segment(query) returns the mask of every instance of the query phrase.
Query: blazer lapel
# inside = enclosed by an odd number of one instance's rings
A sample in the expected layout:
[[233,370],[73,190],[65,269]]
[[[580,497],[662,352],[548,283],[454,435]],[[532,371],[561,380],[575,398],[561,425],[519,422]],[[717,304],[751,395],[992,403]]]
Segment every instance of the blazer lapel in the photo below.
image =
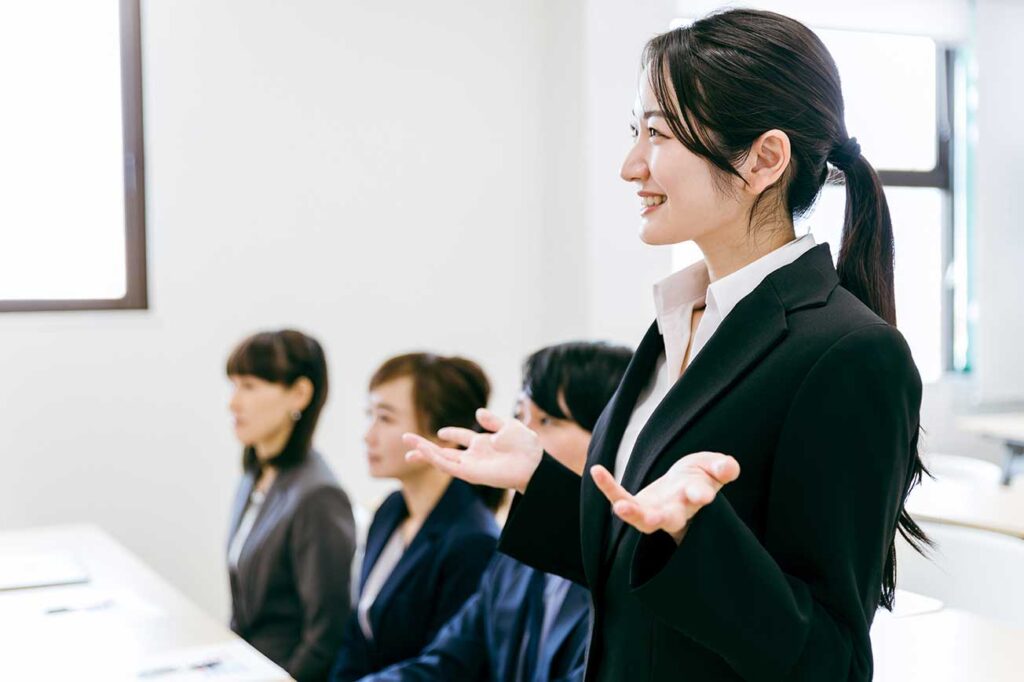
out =
[[[408,575],[430,558],[431,552],[437,541],[438,536],[448,531],[458,515],[468,507],[470,497],[475,495],[469,485],[457,480],[453,480],[425,520],[423,524],[384,583],[371,608],[369,616],[375,632],[380,614],[385,610],[389,600],[403,583]],[[390,532],[381,534],[380,547],[376,548],[374,562],[383,547],[397,527],[400,521],[409,515],[404,502],[400,495],[396,498],[401,502],[401,514],[396,516]],[[367,561],[363,581],[374,563]],[[369,559],[369,548],[367,548],[367,558]]]
[[592,466],[600,463],[610,470],[614,470],[614,460],[623,434],[641,392],[647,385],[664,345],[656,322],[651,325],[630,361],[619,385],[595,426],[581,485],[581,509],[586,511],[581,513],[582,524],[581,538],[585,572],[590,585],[599,584],[600,559],[607,534],[607,525],[610,514],[610,505],[594,483],[589,471]]
[[229,526],[228,545],[236,533],[253,487],[255,483],[254,475],[251,471],[247,471],[243,475],[240,481],[234,502],[231,511]]
[[294,478],[298,467],[284,469],[278,473],[267,492],[263,503],[255,519],[251,530],[243,546],[239,556],[238,565],[239,574],[248,569],[249,560],[256,548],[263,546],[269,533],[281,522],[282,507],[286,505],[286,497],[284,493],[290,489],[289,481]]
[[[674,440],[725,392],[741,380],[785,337],[788,329],[787,314],[804,307],[824,304],[839,281],[826,243],[813,248],[792,263],[772,273],[735,307],[669,391],[640,433],[623,476],[622,486],[635,495],[647,482],[647,475],[654,464]],[[626,526],[617,516],[612,521],[608,551],[613,551]]]
[[371,570],[379,558],[382,551],[401,521],[409,515],[403,499],[400,493],[395,493],[382,504],[375,517],[368,532],[360,573],[359,587],[361,593]]

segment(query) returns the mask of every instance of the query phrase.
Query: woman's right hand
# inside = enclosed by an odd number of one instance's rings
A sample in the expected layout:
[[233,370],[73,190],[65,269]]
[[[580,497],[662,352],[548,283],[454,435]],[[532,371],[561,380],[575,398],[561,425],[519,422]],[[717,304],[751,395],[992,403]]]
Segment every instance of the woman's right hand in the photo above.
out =
[[442,471],[467,482],[499,488],[511,488],[523,493],[544,455],[537,434],[515,419],[503,420],[484,408],[476,411],[477,420],[487,432],[481,433],[458,427],[444,427],[437,432],[440,439],[467,448],[464,450],[441,446],[418,435],[409,433],[403,435],[403,441],[412,448],[406,455],[407,460],[427,462]]

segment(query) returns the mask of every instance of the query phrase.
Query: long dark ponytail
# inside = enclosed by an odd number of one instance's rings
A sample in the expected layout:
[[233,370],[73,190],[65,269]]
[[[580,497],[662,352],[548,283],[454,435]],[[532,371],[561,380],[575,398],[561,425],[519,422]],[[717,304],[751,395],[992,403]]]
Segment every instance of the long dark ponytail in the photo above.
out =
[[[719,178],[741,177],[735,166],[744,159],[754,141],[767,130],[778,129],[789,135],[791,150],[791,164],[778,183],[761,194],[751,209],[750,226],[755,230],[761,217],[781,208],[796,218],[811,209],[830,173],[829,164],[835,169],[834,177],[846,185],[847,204],[837,267],[840,283],[888,324],[896,324],[893,278],[894,252],[892,225],[882,185],[874,169],[861,154],[859,144],[847,134],[840,78],[833,59],[820,39],[803,24],[777,13],[753,10],[730,10],[710,15],[690,25],[656,36],[645,46],[643,61],[656,99],[674,136],[692,152],[706,159],[718,172]],[[919,552],[931,542],[901,505],[897,525],[899,533]],[[895,547],[890,545],[885,562],[880,605],[892,608],[896,578]],[[910,463],[903,500],[925,471],[917,452]]]

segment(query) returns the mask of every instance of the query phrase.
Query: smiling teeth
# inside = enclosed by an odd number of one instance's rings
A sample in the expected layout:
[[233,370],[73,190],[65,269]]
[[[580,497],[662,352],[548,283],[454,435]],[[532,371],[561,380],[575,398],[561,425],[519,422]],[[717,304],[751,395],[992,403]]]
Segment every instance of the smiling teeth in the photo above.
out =
[[657,196],[641,197],[641,204],[645,207],[649,207],[659,205],[666,201],[666,196]]

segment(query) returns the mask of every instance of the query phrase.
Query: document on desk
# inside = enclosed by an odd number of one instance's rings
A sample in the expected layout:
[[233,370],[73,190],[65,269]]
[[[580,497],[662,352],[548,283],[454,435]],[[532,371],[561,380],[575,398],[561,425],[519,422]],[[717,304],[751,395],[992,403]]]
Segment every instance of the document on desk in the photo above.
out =
[[45,551],[41,552],[0,552],[0,592],[31,588],[83,583],[88,581],[89,577],[84,567],[71,552],[64,551]]
[[102,590],[90,585],[76,585],[37,590],[23,590],[0,593],[0,623],[6,621],[27,622],[33,619],[57,620],[111,618],[129,622],[158,618],[164,615],[163,610],[130,590]]
[[216,680],[220,682],[270,682],[290,679],[286,673],[261,654],[241,640],[236,640],[217,645],[184,648],[147,657],[138,668],[135,679],[139,682],[197,682],[203,680]]

